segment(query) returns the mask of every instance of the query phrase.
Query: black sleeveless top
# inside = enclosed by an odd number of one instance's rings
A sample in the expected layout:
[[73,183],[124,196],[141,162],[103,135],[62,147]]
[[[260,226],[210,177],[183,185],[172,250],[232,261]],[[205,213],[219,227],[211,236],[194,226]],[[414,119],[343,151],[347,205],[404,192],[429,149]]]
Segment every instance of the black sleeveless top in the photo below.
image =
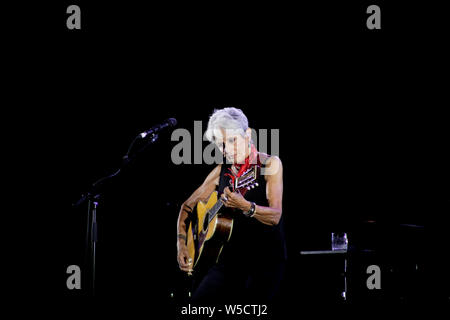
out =
[[[218,263],[230,267],[249,267],[261,265],[275,264],[286,259],[287,257],[284,233],[284,225],[283,213],[278,225],[274,226],[266,225],[254,218],[247,217],[239,211],[232,215],[234,219],[232,232],[230,240],[223,247]],[[269,206],[266,196],[266,183],[264,175],[259,174],[257,178],[258,186],[247,191],[244,197],[249,201],[253,201],[256,205],[265,206]],[[228,169],[232,166],[224,163],[221,170],[218,191],[221,196],[225,187],[230,185],[230,178],[224,174],[229,173]],[[257,155],[263,169],[269,156]]]

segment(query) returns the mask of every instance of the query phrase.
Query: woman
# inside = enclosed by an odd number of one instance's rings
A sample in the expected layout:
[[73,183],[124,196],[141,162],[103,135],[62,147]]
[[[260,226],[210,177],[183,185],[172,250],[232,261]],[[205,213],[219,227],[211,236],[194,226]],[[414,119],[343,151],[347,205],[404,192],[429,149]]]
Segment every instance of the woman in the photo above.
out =
[[[231,238],[224,246],[217,263],[209,269],[201,279],[197,279],[193,296],[194,301],[222,302],[232,295],[238,300],[242,298],[270,302],[277,293],[284,270],[286,255],[282,218],[283,173],[281,160],[277,157],[258,152],[252,142],[247,117],[239,108],[225,108],[215,111],[209,119],[206,138],[217,145],[224,155],[227,163],[217,165],[197,190],[181,206],[177,224],[178,240],[178,261],[180,269],[186,272],[191,272],[193,262],[189,260],[186,244],[186,219],[199,200],[206,201],[215,190],[219,190],[220,199],[226,207],[234,209],[234,222]],[[231,192],[230,187],[235,178],[253,166],[259,166],[261,174],[257,177],[258,186],[245,193],[245,197],[238,192]],[[217,189],[225,184],[230,185],[221,190]]]

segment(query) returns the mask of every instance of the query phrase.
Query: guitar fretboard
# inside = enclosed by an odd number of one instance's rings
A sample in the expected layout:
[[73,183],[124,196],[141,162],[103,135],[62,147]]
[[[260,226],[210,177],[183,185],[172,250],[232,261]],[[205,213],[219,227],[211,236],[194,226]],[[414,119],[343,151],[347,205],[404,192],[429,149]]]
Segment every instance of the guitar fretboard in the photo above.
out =
[[[236,179],[234,188],[235,192],[240,192],[243,196],[247,190],[246,188],[250,189],[250,187],[253,188],[255,183],[257,175],[257,167],[255,166],[249,169],[240,177]],[[208,225],[212,221],[219,211],[223,205],[223,203],[220,198],[220,194],[218,199],[214,206],[209,210]],[[256,182],[256,186],[258,185]]]
[[210,215],[209,213],[208,224],[209,224],[216,215],[223,205],[223,203],[220,199],[220,197],[219,197],[217,202],[216,203],[209,211]]

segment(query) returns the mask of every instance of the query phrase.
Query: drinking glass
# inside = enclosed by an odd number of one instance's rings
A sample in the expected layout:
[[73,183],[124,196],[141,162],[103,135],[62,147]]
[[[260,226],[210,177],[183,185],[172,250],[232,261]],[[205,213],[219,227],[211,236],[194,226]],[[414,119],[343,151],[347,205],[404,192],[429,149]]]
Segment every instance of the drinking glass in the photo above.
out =
[[344,232],[333,232],[332,235],[331,243],[332,249],[333,251],[338,250],[347,250],[348,242],[347,234]]

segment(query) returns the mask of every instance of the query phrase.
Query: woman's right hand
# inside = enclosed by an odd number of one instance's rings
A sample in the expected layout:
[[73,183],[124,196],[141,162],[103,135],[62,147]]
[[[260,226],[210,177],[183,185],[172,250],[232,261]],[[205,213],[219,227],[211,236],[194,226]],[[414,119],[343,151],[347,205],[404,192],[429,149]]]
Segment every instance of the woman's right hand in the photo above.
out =
[[186,245],[183,241],[179,241],[177,246],[178,250],[177,258],[179,266],[179,267],[182,271],[189,272],[189,273],[193,271],[192,268],[192,260],[189,256],[188,250]]

